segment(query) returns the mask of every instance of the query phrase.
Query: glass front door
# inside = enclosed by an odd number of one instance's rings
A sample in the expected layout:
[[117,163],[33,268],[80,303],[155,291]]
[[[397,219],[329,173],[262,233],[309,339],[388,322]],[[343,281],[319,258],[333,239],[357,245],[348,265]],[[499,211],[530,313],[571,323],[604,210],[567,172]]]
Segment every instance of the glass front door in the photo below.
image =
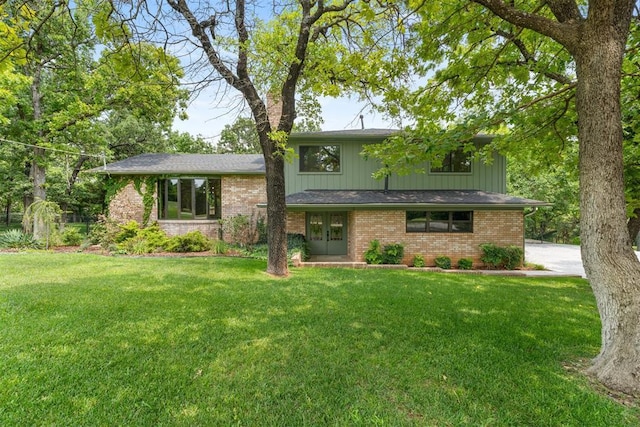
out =
[[306,216],[307,220],[307,239],[310,249],[312,255],[347,255],[347,216],[346,212],[308,212]]

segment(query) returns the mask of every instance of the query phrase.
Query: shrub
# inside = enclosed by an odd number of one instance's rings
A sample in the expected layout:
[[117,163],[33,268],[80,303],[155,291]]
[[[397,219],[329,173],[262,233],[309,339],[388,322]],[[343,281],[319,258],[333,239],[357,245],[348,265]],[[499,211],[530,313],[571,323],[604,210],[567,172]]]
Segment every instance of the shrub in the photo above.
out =
[[482,244],[480,247],[483,253],[481,260],[487,267],[496,269],[501,268],[505,268],[511,270],[521,265],[523,258],[523,252],[522,248],[515,246],[502,247],[492,244]]
[[463,258],[458,261],[457,267],[462,270],[471,270],[473,267],[473,263],[472,259],[467,258]]
[[435,262],[436,266],[442,269],[451,269],[451,258],[447,256],[439,256],[435,258]]
[[[116,240],[119,241],[117,248],[117,253],[143,254],[156,252],[164,248],[168,240],[166,235],[156,222],[149,226],[141,229],[135,221],[132,221],[120,227],[122,231],[117,235]],[[122,240],[125,235],[127,238]]]
[[364,252],[364,258],[367,264],[382,264],[382,252],[380,243],[376,238],[369,243],[368,249]]
[[425,267],[425,261],[423,256],[419,254],[416,254],[413,259],[413,266],[418,268]]
[[382,264],[401,264],[404,254],[404,245],[397,243],[393,244],[385,245],[382,252]]
[[119,225],[120,230],[115,237],[115,243],[121,243],[127,240],[131,239],[136,236],[140,230],[140,225],[136,221],[132,220],[125,224]]
[[[266,226],[264,226],[264,221],[260,215],[256,218],[256,213],[254,212],[249,216],[240,214],[227,218],[219,220],[223,235],[225,241],[241,247],[241,248],[253,246],[261,238],[260,233],[266,233]],[[264,237],[266,241],[266,235]]]
[[224,240],[216,240],[212,241],[211,248],[212,253],[217,254],[225,254],[228,250],[226,242],[222,241]]
[[78,229],[74,227],[67,227],[64,231],[61,236],[62,243],[67,246],[78,246],[82,243],[83,239],[82,235]]
[[169,239],[166,245],[166,250],[170,252],[201,252],[209,250],[212,246],[212,241],[199,231],[193,231],[182,235],[175,236]]
[[0,248],[27,249],[36,249],[40,248],[40,243],[30,234],[25,233],[19,229],[11,229],[0,233]]
[[121,230],[117,222],[102,215],[99,216],[97,222],[92,227],[87,237],[91,244],[100,244],[105,250],[115,243],[115,237]]
[[287,233],[287,239],[289,258],[296,252],[300,252],[303,261],[307,261],[310,257],[310,251],[307,240],[303,234],[295,233]]
[[521,247],[515,246],[509,246],[505,248],[506,255],[504,265],[506,269],[512,270],[522,265],[523,257],[523,251]]

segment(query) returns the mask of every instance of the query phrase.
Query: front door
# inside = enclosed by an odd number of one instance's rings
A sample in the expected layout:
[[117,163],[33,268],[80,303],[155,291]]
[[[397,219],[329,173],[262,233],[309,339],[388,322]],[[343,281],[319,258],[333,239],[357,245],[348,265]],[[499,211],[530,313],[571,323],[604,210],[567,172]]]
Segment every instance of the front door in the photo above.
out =
[[346,212],[307,212],[307,222],[306,226],[307,230],[307,239],[310,249],[312,255],[347,255],[347,216]]

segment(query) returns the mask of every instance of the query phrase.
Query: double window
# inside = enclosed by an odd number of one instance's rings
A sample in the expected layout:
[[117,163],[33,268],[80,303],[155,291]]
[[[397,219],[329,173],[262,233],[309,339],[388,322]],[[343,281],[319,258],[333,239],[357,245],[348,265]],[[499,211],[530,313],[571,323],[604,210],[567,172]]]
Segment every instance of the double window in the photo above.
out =
[[428,232],[469,233],[473,232],[473,211],[406,211],[406,232]]
[[175,219],[184,220],[207,219],[219,219],[221,216],[221,178],[206,178],[172,178],[159,180],[158,185],[158,210],[160,219]]
[[341,172],[341,154],[339,145],[302,145],[299,149],[299,171],[309,173],[337,173]]
[[432,166],[429,170],[433,173],[471,173],[471,167],[472,159],[469,154],[464,152],[462,148],[456,150],[449,153],[444,156],[441,167],[436,167]]

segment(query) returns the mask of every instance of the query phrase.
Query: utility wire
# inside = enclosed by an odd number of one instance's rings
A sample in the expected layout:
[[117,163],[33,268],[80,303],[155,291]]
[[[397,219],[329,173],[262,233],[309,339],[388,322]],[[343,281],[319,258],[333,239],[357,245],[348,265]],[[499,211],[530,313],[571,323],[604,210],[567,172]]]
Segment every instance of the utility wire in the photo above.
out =
[[99,155],[95,154],[88,154],[81,152],[70,151],[40,146],[32,144],[26,143],[10,140],[4,138],[0,138],[0,142],[4,142],[8,143],[21,145],[27,147],[40,148],[46,151],[51,151],[63,153],[67,154],[80,155],[101,159],[104,161],[106,157],[104,153]]

